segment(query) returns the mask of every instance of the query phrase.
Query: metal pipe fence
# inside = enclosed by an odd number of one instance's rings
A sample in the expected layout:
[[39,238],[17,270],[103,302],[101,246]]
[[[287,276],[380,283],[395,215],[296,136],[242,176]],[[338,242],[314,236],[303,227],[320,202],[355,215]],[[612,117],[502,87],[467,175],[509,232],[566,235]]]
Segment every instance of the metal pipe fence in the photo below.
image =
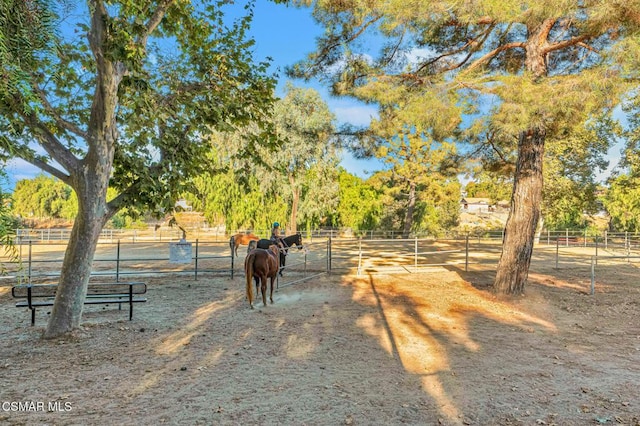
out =
[[[196,240],[192,243],[180,242],[174,243],[118,241],[112,242],[102,242],[98,244],[92,267],[91,277],[112,277],[117,283],[124,275],[143,276],[168,275],[191,275],[195,281],[204,274],[216,276],[229,276],[232,280],[237,272],[244,273],[243,257],[236,258],[232,255],[227,241],[204,241]],[[19,244],[19,260],[2,259],[3,264],[7,267],[8,274],[5,278],[14,279],[19,283],[48,280],[59,277],[67,242],[40,242],[28,241]],[[279,278],[278,285],[285,286],[308,279],[328,271],[328,241],[309,242],[300,250],[293,246],[288,252],[286,265],[282,270],[287,278]],[[182,258],[171,253],[172,245],[185,246],[189,249]]]
[[[425,238],[399,239],[309,238],[300,251],[294,247],[290,249],[284,271],[285,278],[278,278],[278,287],[291,285],[328,273],[354,272],[358,274],[371,273],[416,273],[445,268],[469,271],[471,265],[496,266],[502,250],[502,241],[497,239],[477,239],[468,235],[463,238],[447,239]],[[116,282],[126,275],[156,275],[169,274],[190,275],[196,281],[204,274],[234,278],[234,274],[243,272],[243,256],[235,257],[231,255],[228,241],[195,240],[183,261],[172,260],[171,245],[181,243],[132,240],[99,243],[92,267],[92,276],[107,276],[115,278]],[[593,288],[598,262],[624,261],[629,264],[640,258],[640,247],[633,235],[615,235],[601,241],[597,239],[590,245],[585,246],[583,242],[567,245],[566,232],[564,236],[555,235],[553,240],[540,241],[534,250],[534,259],[540,259],[548,264],[555,261],[555,268],[591,268]],[[11,275],[20,283],[57,277],[60,273],[66,242],[40,242],[28,241],[19,244],[20,263],[13,263],[9,260],[2,260]]]

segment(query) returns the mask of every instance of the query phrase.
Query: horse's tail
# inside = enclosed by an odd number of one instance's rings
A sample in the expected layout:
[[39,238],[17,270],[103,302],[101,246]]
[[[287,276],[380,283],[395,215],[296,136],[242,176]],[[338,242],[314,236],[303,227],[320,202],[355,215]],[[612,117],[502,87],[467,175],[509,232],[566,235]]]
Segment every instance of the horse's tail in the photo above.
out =
[[252,288],[253,274],[255,253],[251,253],[246,257],[245,262],[246,288],[246,295],[251,307],[253,308],[252,303],[253,299]]
[[230,237],[230,241],[229,243],[231,251],[232,256],[234,255],[235,241],[235,235],[233,235]]

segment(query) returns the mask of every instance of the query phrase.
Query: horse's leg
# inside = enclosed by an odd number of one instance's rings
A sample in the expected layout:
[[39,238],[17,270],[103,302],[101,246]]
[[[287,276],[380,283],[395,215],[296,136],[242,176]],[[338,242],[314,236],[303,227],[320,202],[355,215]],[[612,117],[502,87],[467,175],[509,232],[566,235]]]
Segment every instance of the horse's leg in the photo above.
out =
[[275,279],[275,275],[271,277],[270,278],[270,301],[272,305],[274,303],[273,298],[274,283]]
[[260,277],[256,276],[257,277],[254,277],[256,289],[256,301],[260,294]]
[[283,271],[285,267],[286,257],[285,253],[284,252],[280,252],[279,255],[279,264],[280,262],[279,274],[282,278],[283,275]]
[[245,270],[246,288],[247,298],[249,302],[251,309],[254,309],[252,302],[253,297],[252,294],[252,280],[254,275],[253,272],[253,258],[249,256],[245,260]]
[[263,303],[265,307],[267,306],[266,297],[267,287],[267,283],[268,277],[265,275],[264,274],[261,278],[261,287]]

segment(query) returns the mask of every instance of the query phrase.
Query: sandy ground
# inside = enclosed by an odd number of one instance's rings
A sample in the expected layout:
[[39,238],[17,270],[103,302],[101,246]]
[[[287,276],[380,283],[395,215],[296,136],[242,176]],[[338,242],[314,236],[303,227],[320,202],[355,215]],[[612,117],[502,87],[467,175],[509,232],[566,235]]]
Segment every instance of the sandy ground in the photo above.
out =
[[334,273],[278,289],[274,304],[250,310],[245,298],[243,277],[165,277],[148,278],[148,303],[135,305],[133,322],[114,306],[87,306],[82,330],[70,339],[46,341],[39,338],[46,323],[48,308],[37,311],[36,326],[31,328],[28,310],[14,308],[9,285],[0,285],[0,424],[53,424],[318,425],[587,425],[591,424],[640,425],[640,277],[636,266],[622,261],[599,266],[595,295],[589,295],[589,266],[584,264],[556,269],[552,260],[539,257],[532,265],[526,297],[500,301],[487,290],[494,273],[491,267],[477,266],[468,272],[436,267],[414,274]]

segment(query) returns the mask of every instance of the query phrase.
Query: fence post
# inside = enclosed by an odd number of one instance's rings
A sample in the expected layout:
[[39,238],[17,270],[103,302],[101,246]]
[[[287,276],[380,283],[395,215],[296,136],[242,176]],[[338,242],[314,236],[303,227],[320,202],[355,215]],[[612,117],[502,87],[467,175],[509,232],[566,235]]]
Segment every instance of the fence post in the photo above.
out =
[[414,252],[414,269],[417,274],[418,268],[418,239],[419,238],[415,237]]
[[197,281],[198,279],[198,253],[199,243],[199,239],[196,239],[195,244],[195,256],[194,275],[194,280]]
[[569,245],[569,230],[567,229],[565,229],[565,246],[568,247]]
[[327,272],[330,272],[332,267],[332,258],[331,260],[332,249],[331,245],[332,241],[331,236],[330,236],[327,241]]
[[598,257],[598,238],[596,235],[595,240],[595,262],[597,265]]
[[608,232],[606,229],[604,232],[604,238],[605,250],[609,249],[608,248]]
[[465,272],[469,272],[469,235],[467,235],[467,238],[464,244],[464,270]]
[[32,242],[33,241],[29,240],[28,260],[28,284],[31,284],[32,266]]
[[231,250],[231,279],[235,278],[234,277],[234,250]]
[[558,269],[559,255],[559,239],[560,238],[556,237],[556,252],[555,265],[555,269]]
[[116,264],[116,282],[119,282],[119,274],[120,254],[120,239],[118,239],[117,242]]
[[361,271],[362,259],[362,240],[360,237],[359,242],[359,253],[358,262],[357,275],[360,275]]
[[590,294],[593,295],[595,294],[595,264],[594,257],[592,257],[591,262],[591,281]]

